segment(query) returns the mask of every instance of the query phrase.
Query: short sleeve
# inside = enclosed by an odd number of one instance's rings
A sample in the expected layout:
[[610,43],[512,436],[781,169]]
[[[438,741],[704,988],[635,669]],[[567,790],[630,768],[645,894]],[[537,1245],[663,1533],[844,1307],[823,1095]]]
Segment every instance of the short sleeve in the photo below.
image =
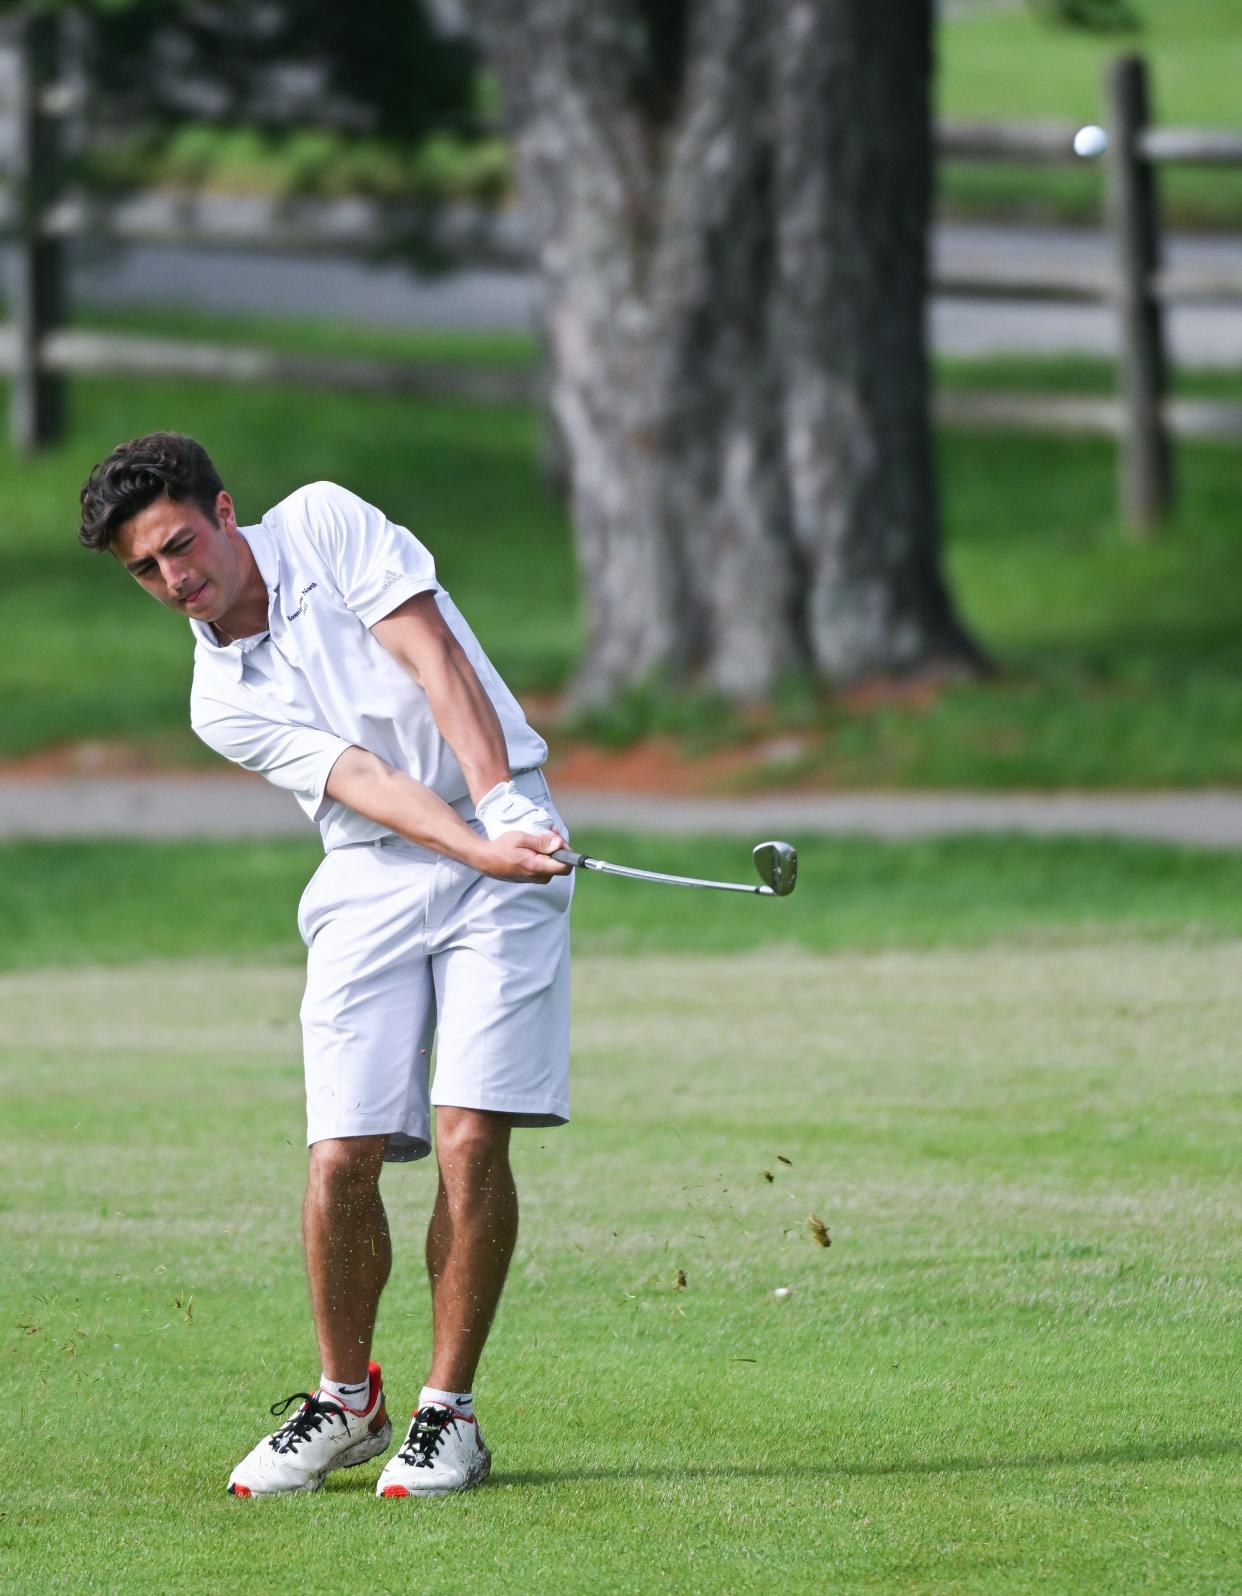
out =
[[207,699],[192,704],[191,723],[195,734],[214,751],[243,768],[261,775],[274,785],[291,792],[310,820],[318,824],[332,803],[324,793],[330,773],[342,753],[352,746],[348,740],[318,728],[285,724],[248,713],[226,704]]
[[429,551],[405,528],[389,521],[380,510],[337,484],[320,481],[302,490],[298,497],[303,530],[332,575],[347,606],[368,628],[415,594],[438,590],[434,561]]

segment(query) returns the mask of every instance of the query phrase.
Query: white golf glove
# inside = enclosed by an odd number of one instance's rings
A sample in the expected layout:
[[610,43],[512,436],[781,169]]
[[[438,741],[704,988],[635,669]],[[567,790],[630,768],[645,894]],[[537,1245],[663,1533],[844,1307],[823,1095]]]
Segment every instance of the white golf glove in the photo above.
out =
[[560,835],[560,828],[548,811],[517,791],[513,781],[496,784],[476,805],[476,816],[483,825],[488,840],[494,840],[508,832],[517,831],[533,835],[555,832]]

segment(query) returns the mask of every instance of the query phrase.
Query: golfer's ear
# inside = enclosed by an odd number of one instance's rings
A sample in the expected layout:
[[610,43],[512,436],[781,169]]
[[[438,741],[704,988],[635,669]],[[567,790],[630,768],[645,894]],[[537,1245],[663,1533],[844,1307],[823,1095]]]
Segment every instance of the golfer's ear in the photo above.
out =
[[216,498],[216,513],[218,524],[226,528],[236,525],[235,507],[231,498],[227,491],[221,489]]

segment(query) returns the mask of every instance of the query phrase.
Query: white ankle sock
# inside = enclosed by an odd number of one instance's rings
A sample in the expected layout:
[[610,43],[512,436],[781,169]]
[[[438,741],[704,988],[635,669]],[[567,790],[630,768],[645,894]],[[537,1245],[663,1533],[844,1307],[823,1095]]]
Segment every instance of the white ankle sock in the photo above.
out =
[[425,1386],[420,1393],[418,1405],[420,1408],[430,1403],[440,1403],[452,1407],[467,1417],[473,1417],[473,1396],[472,1392],[458,1393]]
[[369,1404],[370,1377],[360,1383],[341,1383],[329,1379],[326,1374],[322,1374],[319,1386],[319,1390],[322,1394],[335,1400],[356,1413],[365,1413]]

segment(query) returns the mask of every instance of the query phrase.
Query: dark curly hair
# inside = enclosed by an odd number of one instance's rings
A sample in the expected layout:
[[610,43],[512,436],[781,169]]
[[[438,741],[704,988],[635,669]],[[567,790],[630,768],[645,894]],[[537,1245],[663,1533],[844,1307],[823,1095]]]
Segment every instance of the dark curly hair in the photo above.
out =
[[195,439],[173,432],[152,432],[118,446],[94,468],[80,491],[81,521],[78,537],[83,546],[97,550],[108,550],[122,524],[166,494],[172,500],[192,503],[215,521],[217,498],[224,485],[208,453]]

